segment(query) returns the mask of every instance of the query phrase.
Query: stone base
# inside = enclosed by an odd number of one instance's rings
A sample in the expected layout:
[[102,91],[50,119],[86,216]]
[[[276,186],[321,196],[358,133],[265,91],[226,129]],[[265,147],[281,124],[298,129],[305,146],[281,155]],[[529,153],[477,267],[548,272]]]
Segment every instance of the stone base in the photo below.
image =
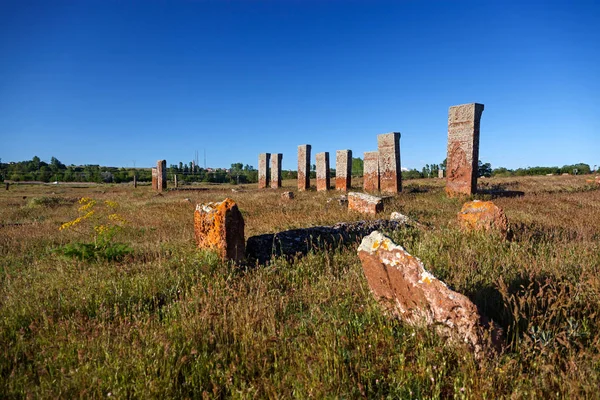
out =
[[350,192],[348,195],[348,209],[362,213],[369,214],[375,214],[383,211],[384,207],[383,200],[382,198],[362,193]]
[[217,203],[198,204],[194,213],[194,229],[195,237],[198,248],[216,250],[222,260],[231,260],[237,262],[244,261],[245,249],[244,224],[243,217],[236,204],[233,200],[226,198],[223,202]]

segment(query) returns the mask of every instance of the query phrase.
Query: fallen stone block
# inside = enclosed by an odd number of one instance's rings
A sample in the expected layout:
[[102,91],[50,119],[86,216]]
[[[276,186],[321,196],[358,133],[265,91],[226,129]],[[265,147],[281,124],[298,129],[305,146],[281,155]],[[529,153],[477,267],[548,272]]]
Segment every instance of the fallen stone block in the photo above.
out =
[[223,261],[230,260],[240,262],[244,260],[245,251],[244,222],[242,215],[234,201],[228,198],[223,201],[216,203],[198,204],[194,213],[194,230],[197,248],[216,250]]
[[369,214],[375,214],[383,211],[384,207],[382,198],[364,193],[350,192],[348,195],[348,209],[362,213]]
[[419,259],[409,254],[406,250],[378,231],[375,231],[363,239],[358,249],[358,255],[361,261],[364,273],[373,295],[385,309],[404,322],[416,326],[431,326],[442,336],[466,343],[478,357],[484,353],[484,323],[475,305],[465,296],[452,290],[444,283],[427,271]]
[[464,204],[461,210],[458,214],[458,218],[459,224],[463,230],[470,231],[477,231],[498,232],[502,236],[506,238],[508,233],[508,220],[502,209],[498,207],[491,201],[486,201],[474,200]]

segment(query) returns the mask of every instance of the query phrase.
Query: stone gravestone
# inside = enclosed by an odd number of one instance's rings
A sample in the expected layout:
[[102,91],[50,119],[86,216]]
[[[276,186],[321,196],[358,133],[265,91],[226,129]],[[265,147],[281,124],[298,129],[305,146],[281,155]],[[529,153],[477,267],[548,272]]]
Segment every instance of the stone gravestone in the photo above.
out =
[[363,187],[364,191],[371,192],[379,192],[379,154],[376,150],[371,152],[364,152],[363,171]]
[[348,191],[351,186],[352,160],[352,150],[337,150],[336,153],[336,176],[335,185],[337,190],[344,191]]
[[270,161],[270,153],[259,153],[258,170],[258,181],[259,179],[258,186],[260,188],[267,188],[269,182],[268,169]]
[[152,168],[152,190],[158,191],[158,175],[157,168]]
[[157,163],[157,190],[158,192],[162,192],[163,190],[167,189],[167,177],[166,164],[166,160],[158,160]]
[[400,132],[391,132],[393,133],[382,134],[378,135],[379,171],[379,188],[381,192],[388,193],[399,193],[402,189],[400,157]]
[[304,191],[310,189],[310,167],[311,149],[311,145],[307,144],[298,146],[298,174],[297,178],[298,188],[299,191]]
[[444,177],[444,170],[440,168],[438,171],[438,177],[439,179],[443,179]]
[[316,171],[317,187],[317,191],[325,191],[329,190],[330,186],[330,175],[329,152],[316,153]]
[[271,188],[281,188],[282,184],[281,171],[282,173],[282,160],[283,154],[279,153],[275,153],[271,159],[271,182],[270,184]]
[[473,103],[449,107],[448,124],[448,145],[447,149],[446,186],[446,191],[449,196],[466,195],[474,194],[477,189],[477,180],[479,153],[480,119],[484,108],[484,104]]

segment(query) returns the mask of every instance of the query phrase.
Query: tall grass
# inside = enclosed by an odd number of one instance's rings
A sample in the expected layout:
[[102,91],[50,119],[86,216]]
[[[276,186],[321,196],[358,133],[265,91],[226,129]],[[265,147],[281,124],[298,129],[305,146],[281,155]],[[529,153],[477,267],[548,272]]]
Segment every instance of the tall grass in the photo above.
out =
[[[512,241],[501,241],[488,235],[461,233],[455,221],[462,201],[445,197],[441,180],[410,181],[402,194],[388,202],[383,218],[396,209],[416,219],[427,228],[387,232],[453,288],[469,297],[504,330],[506,346],[502,352],[478,364],[466,349],[444,341],[426,328],[413,328],[385,315],[371,296],[354,247],[321,250],[293,260],[277,259],[267,266],[244,269],[219,261],[213,253],[194,249],[192,220],[195,203],[234,198],[245,216],[247,236],[286,229],[361,219],[328,199],[338,193],[298,193],[292,202],[283,202],[276,190],[257,191],[250,187],[202,192],[169,192],[158,197],[147,188],[116,186],[72,188],[13,186],[0,197],[0,397],[235,398],[552,398],[596,397],[600,381],[600,273],[600,192],[578,177],[529,177],[484,180],[487,185],[526,192],[523,197],[498,197],[493,200],[506,211],[513,230]],[[80,260],[63,256],[52,249],[86,239],[80,231],[58,231],[59,226],[77,216],[76,198],[85,196],[118,202],[128,225],[114,237],[134,250],[124,261]]]

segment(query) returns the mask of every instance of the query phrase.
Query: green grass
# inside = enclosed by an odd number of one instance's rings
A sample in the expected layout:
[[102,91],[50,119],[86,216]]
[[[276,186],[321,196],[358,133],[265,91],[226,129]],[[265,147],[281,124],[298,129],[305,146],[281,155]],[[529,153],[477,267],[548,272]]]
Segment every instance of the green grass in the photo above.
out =
[[[526,196],[493,200],[504,208],[515,231],[512,241],[458,231],[455,219],[462,202],[444,197],[441,183],[435,180],[412,181],[404,188],[427,186],[427,190],[408,190],[388,204],[383,218],[396,209],[414,218],[428,228],[388,232],[393,239],[423,261],[426,267],[456,290],[468,296],[505,331],[507,347],[500,353],[479,363],[465,348],[445,341],[425,327],[413,328],[384,314],[370,293],[354,246],[340,249],[325,249],[291,261],[276,259],[269,266],[243,269],[219,261],[213,253],[194,249],[192,217],[195,204],[234,195],[246,219],[247,235],[362,218],[325,201],[335,194],[299,193],[292,202],[281,203],[277,191],[210,192],[165,194],[157,197],[146,188],[67,189],[53,195],[44,187],[15,186],[0,196],[0,293],[0,396],[44,398],[338,398],[595,398],[600,384],[600,191],[584,189],[585,179],[564,182],[565,176],[507,180],[511,190],[524,190]],[[116,200],[129,223],[114,240],[129,245],[133,252],[120,261],[101,259],[82,260],[58,254],[55,249],[89,240],[83,232],[57,230],[61,224],[77,216],[77,205],[66,202],[84,195],[104,200]],[[33,207],[22,196],[59,199],[40,202]]]

